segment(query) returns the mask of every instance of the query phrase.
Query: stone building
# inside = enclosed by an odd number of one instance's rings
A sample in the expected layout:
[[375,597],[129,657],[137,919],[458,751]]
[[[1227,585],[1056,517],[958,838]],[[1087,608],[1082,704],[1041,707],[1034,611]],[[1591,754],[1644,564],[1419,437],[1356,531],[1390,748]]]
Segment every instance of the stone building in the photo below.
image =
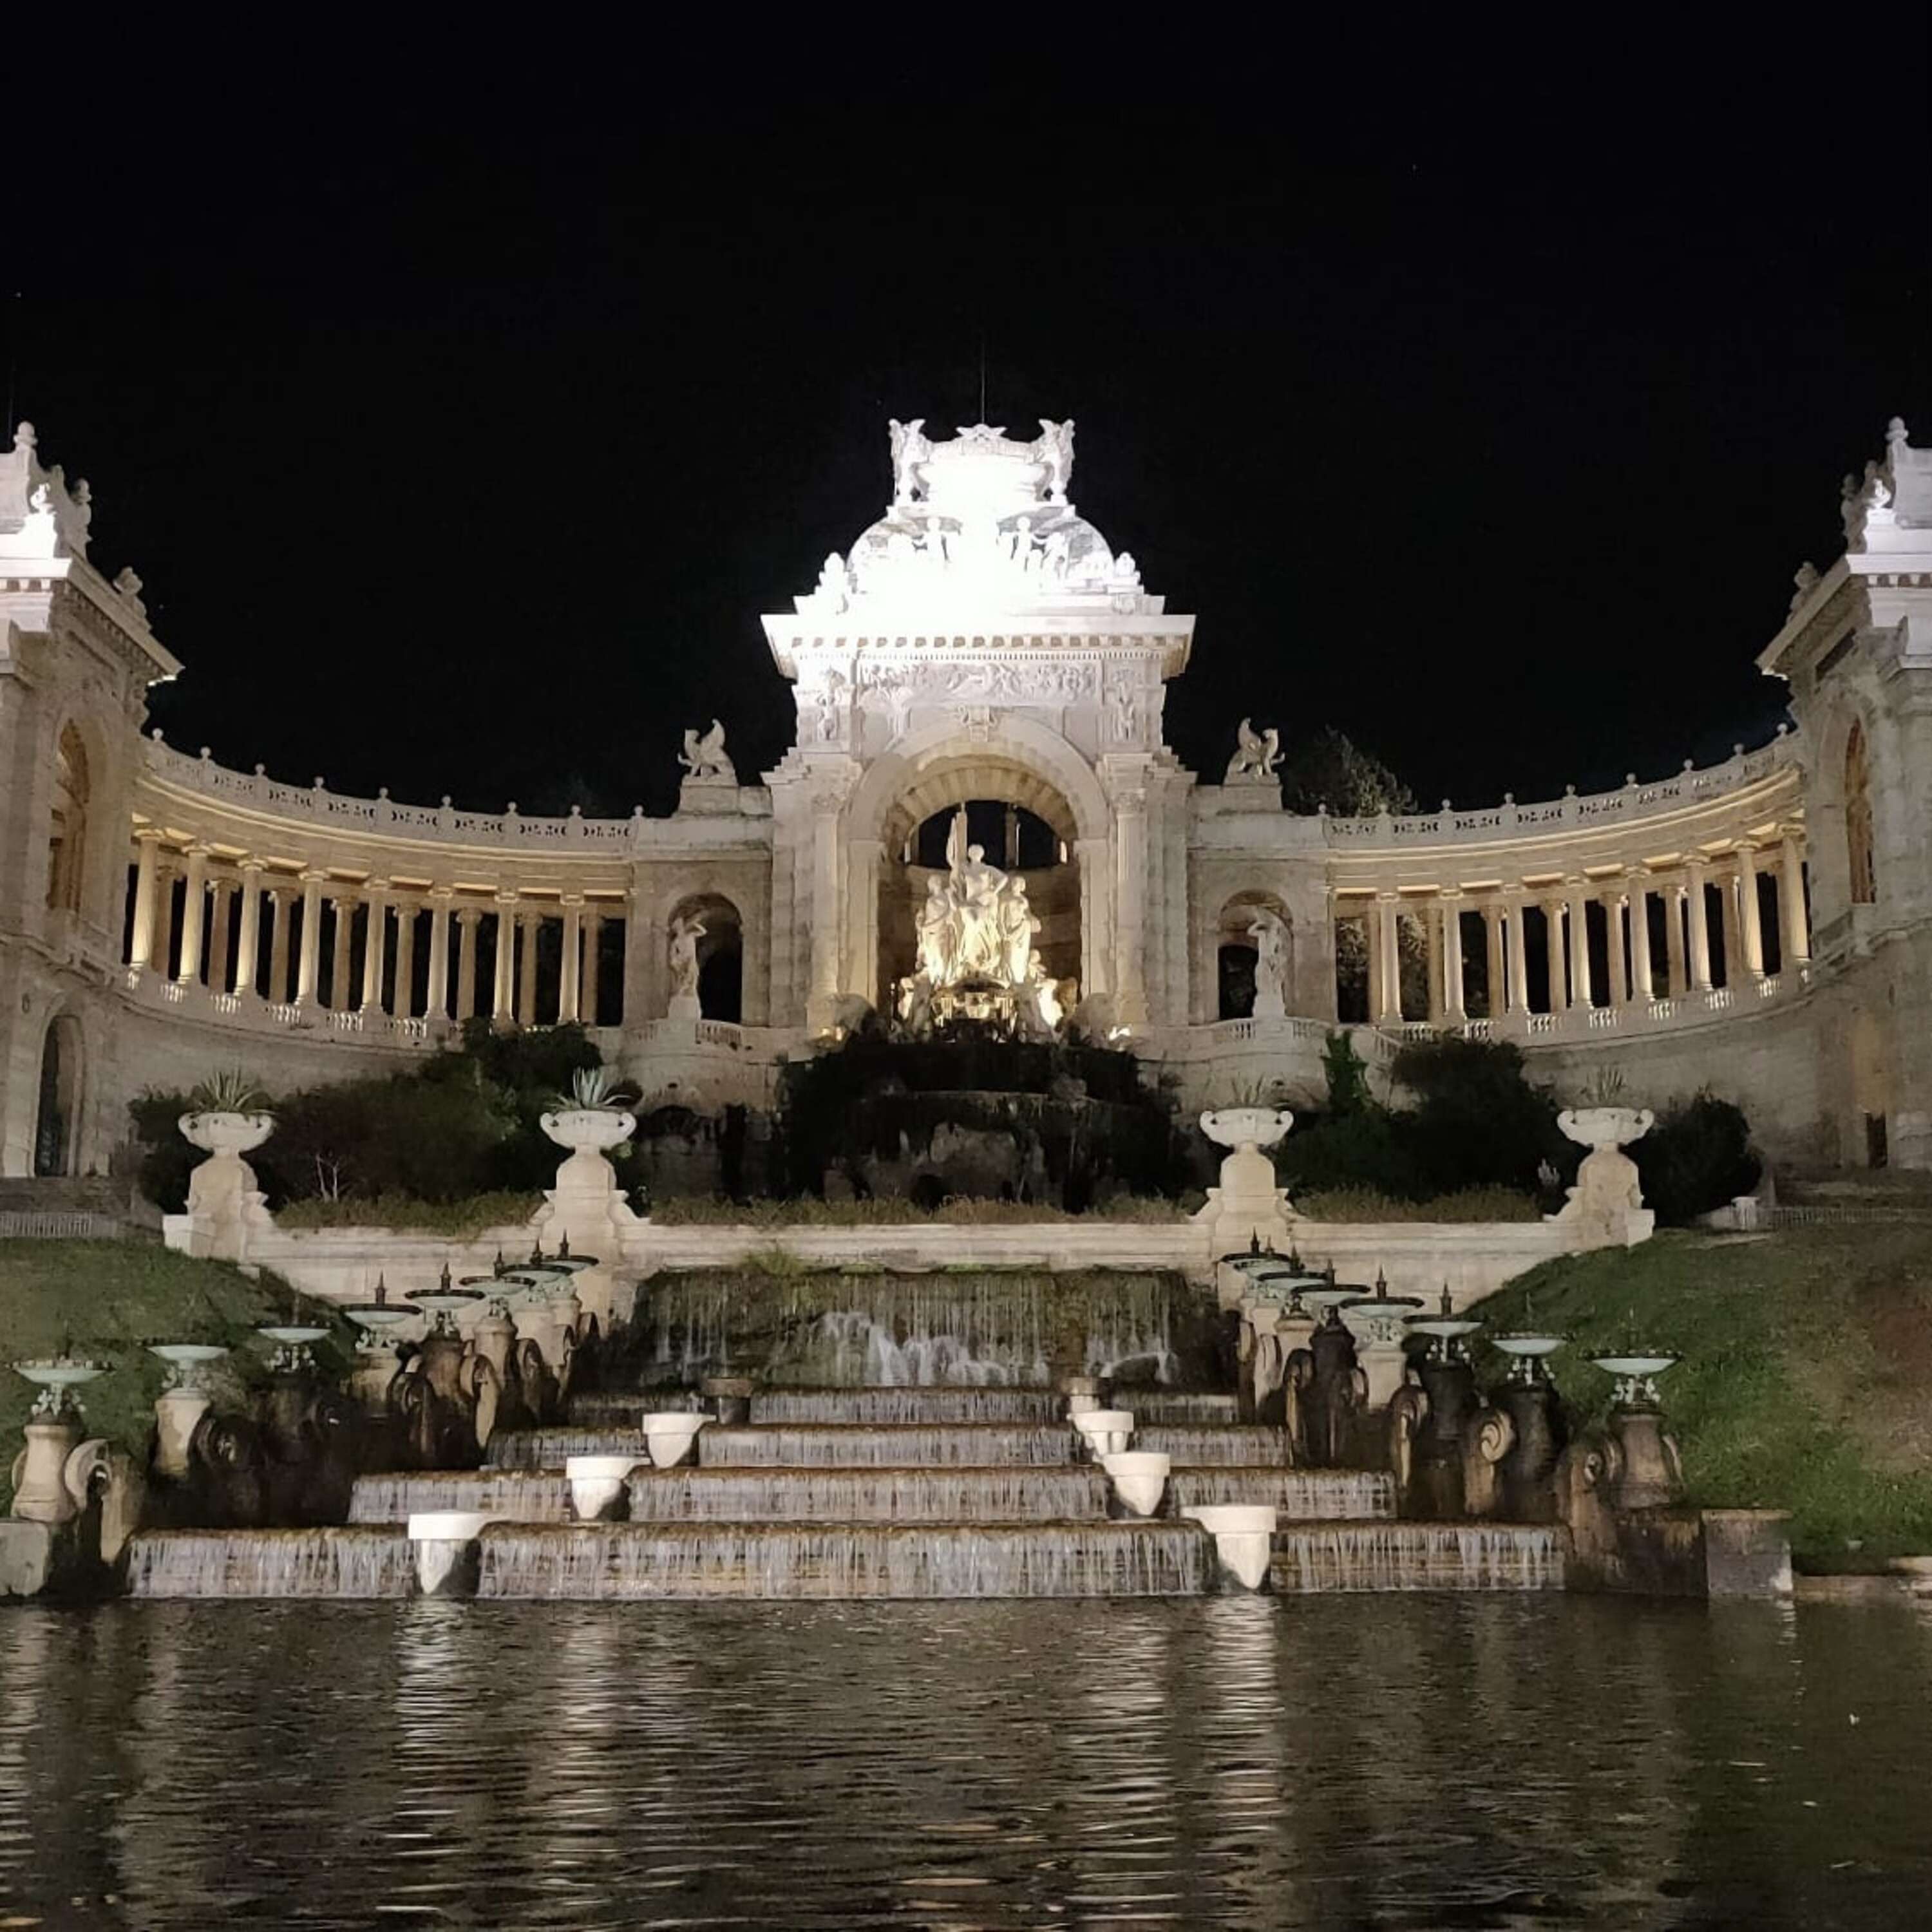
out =
[[764,630],[798,708],[795,743],[760,784],[740,783],[717,724],[687,733],[681,803],[668,818],[545,819],[346,796],[222,767],[143,734],[146,689],[179,668],[148,628],[137,578],[90,562],[91,492],[44,463],[26,425],[0,468],[0,1174],[56,1177],[104,1172],[134,1095],[238,1064],[277,1091],[407,1061],[473,1014],[524,1027],[580,1021],[644,1088],[704,1108],[769,1096],[777,1066],[874,1006],[903,1009],[946,978],[946,907],[969,922],[1014,914],[1012,985],[1036,1024],[1060,1017],[1135,1045],[1200,1102],[1265,1079],[1313,1090],[1327,1032],[1348,1022],[1372,1059],[1418,1029],[1519,1040],[1561,1084],[1612,1064],[1646,1102],[1708,1086],[1744,1103],[1767,1148],[1795,1163],[1932,1166],[1932,861],[1924,818],[1932,758],[1932,458],[1892,424],[1882,458],[1846,488],[1846,554],[1822,575],[1808,565],[1762,668],[1788,682],[1796,728],[1721,764],[1598,795],[1408,817],[1299,817],[1282,809],[1272,734],[1244,721],[1222,781],[1202,784],[1162,742],[1165,685],[1186,669],[1194,633],[1070,500],[1073,425],[1047,424],[1030,442],[980,425],[932,441],[917,423],[892,425],[890,499],[880,518]]

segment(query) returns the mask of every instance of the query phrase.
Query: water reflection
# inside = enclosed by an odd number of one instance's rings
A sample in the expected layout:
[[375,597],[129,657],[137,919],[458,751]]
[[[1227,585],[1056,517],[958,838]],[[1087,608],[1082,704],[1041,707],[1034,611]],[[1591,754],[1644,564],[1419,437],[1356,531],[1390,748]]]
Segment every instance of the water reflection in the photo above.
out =
[[22,1609],[0,1621],[0,1920],[151,1928],[428,1922],[462,1926],[1406,1926],[1892,1924],[1915,1922],[1932,1886],[1931,1622],[1907,1612],[1420,1597],[1072,1604],[736,1605],[121,1604],[82,1616]]

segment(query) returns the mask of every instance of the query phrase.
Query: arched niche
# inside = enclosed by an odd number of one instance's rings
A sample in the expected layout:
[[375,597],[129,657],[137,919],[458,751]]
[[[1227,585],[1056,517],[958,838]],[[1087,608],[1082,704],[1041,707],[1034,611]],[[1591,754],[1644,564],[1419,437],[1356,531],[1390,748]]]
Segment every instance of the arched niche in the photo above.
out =
[[664,944],[668,949],[670,934],[680,921],[697,921],[704,928],[696,941],[697,986],[700,1014],[705,1018],[736,1023],[742,1022],[744,1008],[744,921],[738,908],[729,897],[714,891],[688,894],[673,904],[664,921]]
[[80,1024],[72,1015],[62,1013],[50,1022],[44,1036],[40,1066],[32,1164],[36,1177],[52,1178],[69,1176],[78,1172],[79,1132],[82,1093],[83,1045]]
[[70,722],[64,726],[57,740],[48,831],[49,856],[46,904],[51,909],[76,913],[81,908],[86,857],[87,820],[91,784],[89,762],[84,741],[77,727]]
[[1286,904],[1277,895],[1262,889],[1251,889],[1235,892],[1224,903],[1218,918],[1215,944],[1216,1017],[1222,1020],[1250,1018],[1254,1014],[1258,949],[1252,930],[1258,912],[1267,911],[1282,922],[1287,955],[1282,963],[1284,990],[1294,984],[1292,926]]
[[1874,820],[1869,746],[1862,721],[1853,719],[1846,736],[1842,766],[1843,820],[1846,850],[1849,902],[1854,904],[1876,903]]

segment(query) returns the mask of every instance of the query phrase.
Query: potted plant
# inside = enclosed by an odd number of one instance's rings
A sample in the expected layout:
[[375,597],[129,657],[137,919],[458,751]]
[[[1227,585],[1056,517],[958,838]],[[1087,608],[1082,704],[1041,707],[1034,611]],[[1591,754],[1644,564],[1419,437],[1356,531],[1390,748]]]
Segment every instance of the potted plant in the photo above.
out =
[[607,1150],[623,1142],[635,1130],[636,1090],[619,1080],[610,1069],[601,1066],[578,1070],[573,1074],[570,1094],[554,1096],[553,1109],[542,1114],[540,1124],[544,1133],[556,1144],[571,1150],[572,1160],[601,1160]]
[[192,1144],[217,1157],[237,1158],[263,1142],[273,1130],[274,1116],[262,1104],[266,1096],[238,1067],[219,1072],[197,1084],[190,1094],[190,1111],[180,1118],[179,1129]]

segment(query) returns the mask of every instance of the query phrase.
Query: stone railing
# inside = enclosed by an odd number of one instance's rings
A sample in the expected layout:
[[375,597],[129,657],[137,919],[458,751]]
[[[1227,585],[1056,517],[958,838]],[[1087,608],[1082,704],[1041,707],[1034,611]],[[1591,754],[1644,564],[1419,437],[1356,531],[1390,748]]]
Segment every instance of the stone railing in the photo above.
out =
[[122,968],[123,990],[135,1004],[166,1012],[170,1017],[202,1020],[268,1034],[308,1034],[339,1036],[376,1047],[406,1048],[425,1046],[453,1030],[446,1021],[435,1027],[424,1016],[398,1017],[375,1009],[333,1009],[294,1002],[274,1001],[163,977],[150,970],[131,966]]
[[1329,846],[1348,849],[1488,841],[1596,829],[1688,806],[1720,801],[1726,795],[1799,766],[1797,740],[1782,728],[1776,738],[1753,752],[1736,751],[1730,759],[1705,768],[1687,767],[1668,778],[1646,784],[1632,779],[1616,790],[1582,796],[1571,792],[1558,800],[1520,806],[1508,797],[1499,806],[1465,811],[1447,810],[1431,814],[1348,818],[1322,815],[1323,834]]
[[214,802],[269,813],[326,830],[352,831],[446,844],[624,856],[644,838],[650,824],[640,806],[627,819],[586,818],[575,807],[565,818],[526,817],[511,808],[497,814],[458,809],[446,802],[435,808],[397,803],[383,790],[374,800],[335,794],[318,783],[308,788],[271,778],[260,770],[246,774],[218,765],[206,751],[197,758],[169,747],[155,734],[145,745],[146,771],[155,780],[199,794]]

